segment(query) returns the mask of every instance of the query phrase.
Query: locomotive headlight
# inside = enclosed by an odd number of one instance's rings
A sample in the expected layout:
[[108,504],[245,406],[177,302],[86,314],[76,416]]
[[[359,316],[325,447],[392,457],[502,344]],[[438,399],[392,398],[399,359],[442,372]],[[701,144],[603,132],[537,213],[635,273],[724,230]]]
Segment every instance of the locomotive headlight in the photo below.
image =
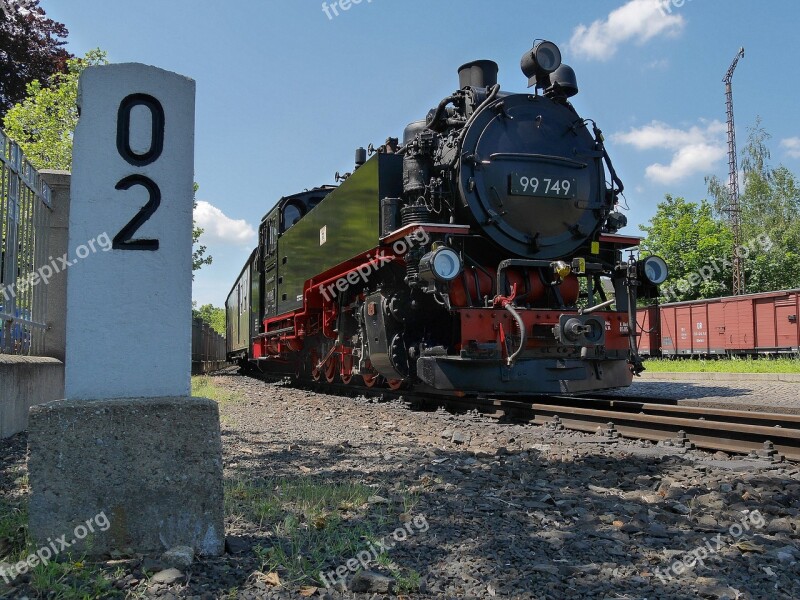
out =
[[454,280],[462,271],[462,262],[458,253],[454,250],[446,246],[440,246],[440,247],[424,255],[420,261],[420,280],[431,282],[431,278],[444,283]]
[[562,58],[560,50],[554,43],[547,41],[541,41],[534,46],[533,52],[536,61],[540,69],[548,74],[553,72],[561,66]]
[[661,258],[657,256],[650,256],[638,263],[638,272],[640,280],[653,285],[661,285],[668,277],[668,267],[665,261]]
[[536,85],[545,85],[545,81],[549,81],[549,75],[555,71],[561,66],[562,58],[559,48],[552,42],[544,40],[540,40],[535,43],[532,49],[526,52],[522,57],[520,66],[524,74],[529,80],[529,87]]

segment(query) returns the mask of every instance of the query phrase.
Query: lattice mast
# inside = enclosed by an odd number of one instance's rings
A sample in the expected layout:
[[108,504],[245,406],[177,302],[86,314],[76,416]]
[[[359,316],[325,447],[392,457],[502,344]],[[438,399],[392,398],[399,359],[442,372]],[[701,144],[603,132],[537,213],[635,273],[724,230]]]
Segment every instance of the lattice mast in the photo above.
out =
[[741,233],[741,212],[739,202],[738,164],[735,131],[733,102],[732,81],[734,73],[739,61],[745,54],[744,48],[741,48],[734,59],[723,81],[726,91],[726,101],[729,169],[729,198],[726,211],[733,234],[733,295],[742,295],[745,291],[745,280],[743,260],[738,249],[742,246]]

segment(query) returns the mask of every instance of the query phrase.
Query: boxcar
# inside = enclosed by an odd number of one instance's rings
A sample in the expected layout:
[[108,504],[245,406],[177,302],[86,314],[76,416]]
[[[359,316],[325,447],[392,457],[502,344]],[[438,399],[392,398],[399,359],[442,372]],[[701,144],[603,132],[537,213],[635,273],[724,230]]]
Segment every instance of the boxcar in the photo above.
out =
[[800,312],[800,290],[779,291],[667,304],[642,308],[638,312],[639,331],[638,336],[640,351],[643,355],[675,357],[680,356],[709,356],[797,354],[800,350],[800,324],[797,317]]

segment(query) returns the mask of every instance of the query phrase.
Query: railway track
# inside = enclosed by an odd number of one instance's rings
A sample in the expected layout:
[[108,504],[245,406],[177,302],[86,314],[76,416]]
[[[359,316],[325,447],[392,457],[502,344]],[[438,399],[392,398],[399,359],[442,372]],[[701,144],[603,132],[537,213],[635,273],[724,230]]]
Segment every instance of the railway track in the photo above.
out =
[[[314,392],[387,398],[401,398],[417,408],[432,409],[440,407],[461,412],[476,410],[489,418],[506,419],[587,432],[598,432],[604,436],[648,440],[689,448],[698,448],[752,456],[775,461],[787,460],[800,462],[800,415],[759,412],[679,405],[642,398],[619,399],[611,397],[534,396],[525,398],[444,397],[437,395],[399,390],[369,388],[351,385],[304,382],[289,384]],[[275,378],[259,377],[274,382]]]
[[558,397],[539,397],[530,399],[468,399],[454,399],[453,402],[497,418],[506,417],[542,425],[548,424],[586,432],[597,432],[610,437],[621,437],[671,443],[675,446],[692,447],[754,456],[775,461],[783,460],[800,461],[800,416],[783,414],[685,406],[626,399]]

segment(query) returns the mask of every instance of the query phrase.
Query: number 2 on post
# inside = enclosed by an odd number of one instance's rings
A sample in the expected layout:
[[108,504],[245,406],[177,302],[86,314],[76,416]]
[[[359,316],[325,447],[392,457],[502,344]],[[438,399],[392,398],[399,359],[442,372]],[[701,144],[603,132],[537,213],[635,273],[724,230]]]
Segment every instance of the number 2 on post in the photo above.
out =
[[[120,156],[133,166],[140,167],[150,164],[158,159],[163,152],[165,123],[165,116],[162,104],[155,97],[145,94],[132,94],[123,99],[119,107],[117,123],[117,148]],[[157,184],[148,177],[138,174],[133,174],[122,179],[115,186],[116,190],[127,190],[137,185],[145,188],[149,195],[149,200],[135,216],[122,229],[113,239],[112,248],[120,250],[138,250],[155,251],[159,249],[159,239],[132,239],[134,234],[156,212],[161,202],[161,192]],[[143,106],[149,110],[151,118],[151,136],[149,149],[143,153],[137,153],[131,148],[130,137],[131,111],[138,106]]]
[[149,200],[145,205],[123,229],[113,238],[112,248],[122,250],[145,250],[154,251],[159,249],[159,239],[131,239],[134,233],[155,213],[161,202],[161,193],[159,187],[150,179],[142,175],[135,174],[124,178],[114,188],[118,190],[127,190],[136,185],[144,187],[149,192]]

